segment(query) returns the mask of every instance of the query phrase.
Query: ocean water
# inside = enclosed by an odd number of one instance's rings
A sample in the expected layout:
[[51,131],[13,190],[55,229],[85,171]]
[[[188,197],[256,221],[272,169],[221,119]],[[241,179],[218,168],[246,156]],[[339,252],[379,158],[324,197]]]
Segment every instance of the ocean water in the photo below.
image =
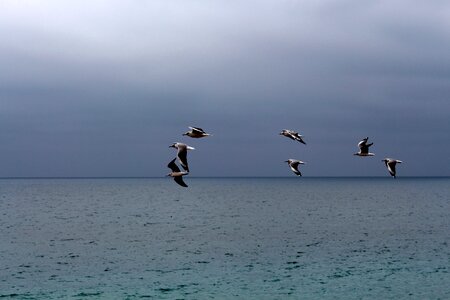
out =
[[254,178],[225,178],[207,179],[186,177],[187,189],[177,186],[170,178],[150,179],[0,179],[0,299],[310,299],[450,299],[450,178]]

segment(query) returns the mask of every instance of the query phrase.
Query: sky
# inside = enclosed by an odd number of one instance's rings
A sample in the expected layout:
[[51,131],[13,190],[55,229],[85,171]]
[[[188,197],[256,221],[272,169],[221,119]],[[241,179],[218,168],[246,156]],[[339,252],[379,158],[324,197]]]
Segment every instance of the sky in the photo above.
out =
[[[174,149],[167,147],[174,142],[183,142],[196,148],[188,154],[191,176],[294,176],[284,161],[291,157],[308,163],[300,168],[304,176],[389,176],[381,159],[391,157],[404,161],[397,169],[398,176],[450,176],[450,3],[446,1],[364,1],[354,0],[193,1],[58,1],[0,1],[0,177],[142,177],[165,176],[169,171],[167,164],[175,155]],[[362,158],[352,155],[358,151],[357,142],[368,136],[375,156]],[[203,139],[193,139],[183,136],[189,126],[201,127],[214,135]],[[307,146],[278,135],[281,129],[292,129],[303,135]]]

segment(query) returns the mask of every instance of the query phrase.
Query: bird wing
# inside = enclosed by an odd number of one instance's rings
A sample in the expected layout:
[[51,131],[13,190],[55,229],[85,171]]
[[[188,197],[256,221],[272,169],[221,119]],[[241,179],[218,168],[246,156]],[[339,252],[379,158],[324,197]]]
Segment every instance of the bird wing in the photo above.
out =
[[179,185],[184,187],[188,187],[187,185],[183,180],[182,176],[176,176],[178,177],[174,177],[174,181],[179,184]]
[[358,147],[361,149],[366,146],[366,140],[363,140],[358,143]]
[[190,126],[189,128],[193,131],[195,131],[199,133],[206,133],[204,130],[198,127],[194,127]]
[[373,143],[367,144],[367,143],[363,141],[364,143],[361,144],[361,141],[360,144],[358,144],[360,147],[360,152],[363,154],[369,154],[369,147],[373,145]]
[[177,155],[180,163],[184,169],[188,172],[189,172],[188,164],[187,159],[187,150],[186,145],[183,145],[183,147],[180,147],[179,146]]
[[361,145],[360,146],[360,153],[363,154],[368,154],[369,150],[369,147],[365,144]]
[[280,134],[284,136],[294,140],[295,139],[289,131],[290,130],[283,130]]
[[172,170],[172,172],[180,172],[180,170],[176,164],[175,162],[176,158],[175,158],[166,166]]
[[293,140],[296,140],[295,136],[288,132],[289,133],[284,134],[285,136]]
[[306,141],[305,143],[304,140],[303,141],[301,134],[300,137],[297,133],[297,139],[295,139],[301,143],[306,145]]
[[294,161],[289,164],[290,168],[296,175],[301,176],[301,173],[298,169],[298,167],[300,162],[298,161]]
[[390,174],[390,175],[395,177],[396,173],[396,161],[390,161],[386,163],[388,170]]

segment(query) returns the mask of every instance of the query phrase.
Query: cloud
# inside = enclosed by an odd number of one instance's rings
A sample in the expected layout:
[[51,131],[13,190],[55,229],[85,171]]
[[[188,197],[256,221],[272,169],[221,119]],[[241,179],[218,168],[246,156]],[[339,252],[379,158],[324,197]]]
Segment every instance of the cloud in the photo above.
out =
[[[106,176],[160,175],[170,154],[166,144],[177,140],[189,124],[215,131],[215,136],[199,144],[215,154],[214,165],[224,175],[284,175],[284,166],[277,163],[287,156],[303,155],[298,159],[315,161],[309,171],[311,175],[383,175],[384,169],[369,171],[348,168],[354,159],[344,153],[353,153],[359,139],[368,135],[374,138],[380,154],[389,154],[391,142],[398,154],[413,159],[433,152],[442,162],[431,162],[426,166],[410,164],[407,175],[448,175],[441,165],[450,162],[445,150],[450,144],[444,133],[448,132],[450,58],[449,24],[450,5],[444,1],[423,2],[389,1],[364,2],[352,1],[252,1],[241,2],[219,1],[155,1],[147,2],[97,1],[87,4],[78,1],[2,2],[0,6],[0,104],[0,137],[5,143],[0,176]],[[284,142],[276,133],[283,128],[296,129],[305,134],[311,142],[301,151]],[[211,162],[193,154],[192,159],[197,165],[197,175],[211,176]],[[338,162],[334,161],[338,154],[344,157]],[[409,146],[414,139],[418,145]]]

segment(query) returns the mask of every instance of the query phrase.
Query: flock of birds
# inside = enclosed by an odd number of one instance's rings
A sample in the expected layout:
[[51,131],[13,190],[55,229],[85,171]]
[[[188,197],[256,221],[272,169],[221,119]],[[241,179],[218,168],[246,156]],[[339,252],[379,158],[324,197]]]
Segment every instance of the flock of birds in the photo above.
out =
[[[183,143],[177,142],[169,146],[177,149],[177,154],[175,158],[169,162],[168,167],[172,172],[167,175],[173,178],[175,182],[184,187],[188,187],[186,183],[183,180],[183,176],[189,174],[189,170],[187,158],[187,151],[196,149]],[[373,143],[368,143],[368,136],[358,143],[359,151],[353,155],[364,157],[374,156],[374,153],[369,152],[369,147],[373,145]],[[194,138],[200,138],[212,136],[199,127],[189,127],[190,130],[182,135]],[[385,164],[390,175],[394,178],[396,177],[396,164],[403,162],[399,160],[390,158],[386,158],[382,160]],[[306,145],[302,135],[292,130],[284,129],[279,133],[281,135]],[[299,170],[299,165],[306,163],[296,159],[289,159],[285,161],[295,175],[299,176],[303,176]],[[178,159],[178,162],[185,171],[181,171],[176,162]]]

